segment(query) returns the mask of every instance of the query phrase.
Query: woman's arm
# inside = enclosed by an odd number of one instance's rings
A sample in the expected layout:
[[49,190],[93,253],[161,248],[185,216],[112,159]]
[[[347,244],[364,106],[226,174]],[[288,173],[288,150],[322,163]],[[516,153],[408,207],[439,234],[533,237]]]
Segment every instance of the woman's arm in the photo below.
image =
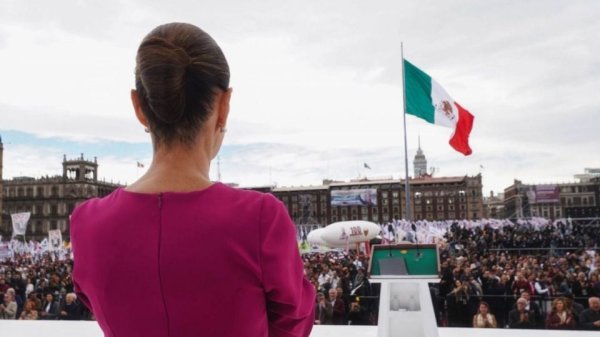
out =
[[296,229],[283,204],[271,195],[265,194],[262,201],[260,224],[260,241],[259,252],[262,271],[263,286],[266,294],[270,337],[285,336],[307,337],[310,333],[314,322],[314,302],[316,294],[313,285],[304,277],[304,268],[299,253],[296,240]]

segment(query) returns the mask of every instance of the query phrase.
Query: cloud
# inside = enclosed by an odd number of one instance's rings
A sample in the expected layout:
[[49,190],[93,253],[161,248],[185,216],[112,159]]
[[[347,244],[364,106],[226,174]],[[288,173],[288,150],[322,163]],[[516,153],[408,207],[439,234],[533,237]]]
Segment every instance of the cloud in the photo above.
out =
[[[50,5],[40,0],[33,2],[0,2],[0,126],[4,137],[7,130],[19,130],[28,134],[5,149],[5,177],[32,169],[31,176],[59,170],[62,153],[98,155],[101,160],[101,175],[130,182],[137,177],[136,160],[150,161],[148,138],[134,117],[129,100],[137,43],[157,24],[182,20],[200,25],[220,43],[230,62],[234,92],[228,130],[221,156],[221,172],[224,179],[246,185],[277,183],[281,185],[317,184],[325,177],[347,180],[359,175],[404,177],[401,56],[400,42],[404,41],[404,56],[436,79],[458,101],[476,116],[471,142],[474,154],[466,158],[454,152],[447,143],[452,130],[432,126],[411,116],[407,117],[410,169],[419,134],[430,166],[439,168],[438,175],[483,174],[484,190],[500,191],[516,178],[529,182],[569,180],[585,167],[600,166],[600,158],[592,155],[600,146],[596,125],[600,125],[600,106],[596,97],[600,86],[600,49],[598,11],[600,4],[562,1],[531,1],[508,5],[503,1],[419,2],[380,1],[375,3],[343,0],[282,3],[278,1],[218,1],[209,6],[190,1],[143,1],[109,0],[96,3],[57,1]],[[366,161],[374,170],[362,172],[359,164]],[[212,163],[211,176],[216,177],[216,163]]]

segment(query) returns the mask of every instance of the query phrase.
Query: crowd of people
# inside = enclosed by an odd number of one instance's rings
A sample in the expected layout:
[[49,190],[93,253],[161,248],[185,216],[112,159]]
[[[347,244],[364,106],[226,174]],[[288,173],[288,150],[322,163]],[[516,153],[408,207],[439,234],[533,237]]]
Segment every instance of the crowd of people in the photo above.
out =
[[376,324],[377,320],[376,316],[378,302],[376,298],[379,290],[369,283],[367,275],[368,257],[361,252],[346,252],[337,250],[324,253],[317,252],[304,254],[303,258],[306,275],[317,291],[317,297],[315,305],[315,324],[350,325],[367,325]]
[[91,313],[77,298],[74,292],[71,274],[73,264],[70,258],[58,258],[58,252],[46,252],[41,254],[23,253],[16,253],[10,258],[0,262],[0,297],[3,301],[0,305],[0,319],[21,320],[79,320],[91,318]]
[[436,287],[436,309],[441,324],[452,326],[567,329],[600,329],[600,255],[597,250],[600,245],[600,226],[574,226],[567,222],[555,222],[540,227],[525,223],[519,225],[494,227],[484,225],[467,228],[454,224],[449,228],[444,241],[440,241],[441,281]]
[[[440,257],[440,282],[430,285],[436,317],[440,326],[492,328],[600,329],[600,226],[576,226],[567,221],[542,223],[478,222],[429,223],[420,221],[415,232],[408,223],[398,222],[383,226],[385,232],[394,232],[394,240],[419,241],[429,233],[429,239],[438,244]],[[71,272],[73,263],[68,253],[46,252],[21,252],[0,262],[0,319],[47,319],[70,320],[93,319],[92,314],[77,298],[73,291]],[[363,251],[330,250],[302,253],[306,275],[317,291],[315,302],[315,324],[352,325],[376,325],[379,306],[379,287],[368,280],[368,258]]]

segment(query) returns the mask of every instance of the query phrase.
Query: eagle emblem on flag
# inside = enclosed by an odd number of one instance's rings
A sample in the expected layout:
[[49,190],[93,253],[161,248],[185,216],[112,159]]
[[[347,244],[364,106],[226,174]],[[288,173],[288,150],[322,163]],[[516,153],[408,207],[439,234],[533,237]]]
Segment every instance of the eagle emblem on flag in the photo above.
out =
[[437,103],[436,106],[436,110],[441,111],[448,119],[453,120],[455,119],[455,115],[450,102],[446,100]]

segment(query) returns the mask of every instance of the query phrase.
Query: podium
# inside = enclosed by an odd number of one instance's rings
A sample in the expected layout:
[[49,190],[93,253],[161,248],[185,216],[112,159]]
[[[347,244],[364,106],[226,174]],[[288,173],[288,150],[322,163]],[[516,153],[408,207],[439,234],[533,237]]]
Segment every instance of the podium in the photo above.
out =
[[439,282],[439,256],[436,245],[432,244],[423,245],[407,244],[397,244],[395,245],[376,245],[372,246],[369,268],[370,282],[381,284],[378,325],[378,337],[438,337],[438,331],[433,304],[429,288],[429,282]]

